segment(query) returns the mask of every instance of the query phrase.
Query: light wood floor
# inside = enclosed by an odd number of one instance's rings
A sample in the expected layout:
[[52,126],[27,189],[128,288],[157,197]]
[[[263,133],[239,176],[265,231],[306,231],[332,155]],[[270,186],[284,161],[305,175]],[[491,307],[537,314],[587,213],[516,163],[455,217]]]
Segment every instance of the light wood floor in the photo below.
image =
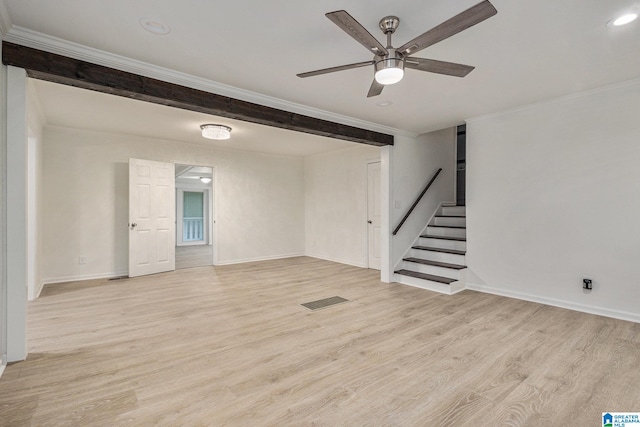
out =
[[[92,281],[46,286],[40,299],[29,304],[29,360],[8,366],[0,382],[0,424],[4,426],[38,425],[116,426],[120,425],[305,426],[600,426],[602,411],[640,411],[640,325],[466,290],[451,297],[406,286],[378,282],[378,272],[303,257],[220,267],[205,267],[118,281]],[[337,295],[352,301],[313,312],[298,304]]]
[[192,246],[176,246],[175,251],[175,268],[180,269],[196,267],[208,266],[212,265],[212,258],[213,254],[211,245],[194,245]]

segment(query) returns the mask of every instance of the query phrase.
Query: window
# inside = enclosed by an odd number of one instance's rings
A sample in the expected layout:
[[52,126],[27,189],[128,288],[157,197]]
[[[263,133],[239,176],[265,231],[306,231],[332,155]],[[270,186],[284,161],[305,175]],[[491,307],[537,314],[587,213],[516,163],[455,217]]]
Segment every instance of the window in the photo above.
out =
[[186,245],[207,244],[207,226],[208,222],[207,207],[207,190],[190,190],[178,189],[177,206],[177,246]]

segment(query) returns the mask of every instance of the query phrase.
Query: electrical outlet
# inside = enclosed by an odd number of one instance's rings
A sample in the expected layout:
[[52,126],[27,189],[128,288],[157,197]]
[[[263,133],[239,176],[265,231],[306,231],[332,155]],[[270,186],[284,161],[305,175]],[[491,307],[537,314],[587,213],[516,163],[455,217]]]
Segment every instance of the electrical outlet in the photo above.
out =
[[81,255],[78,259],[78,263],[81,265],[86,264],[86,257],[82,256]]
[[587,278],[583,278],[583,289],[588,290],[592,290],[592,280]]

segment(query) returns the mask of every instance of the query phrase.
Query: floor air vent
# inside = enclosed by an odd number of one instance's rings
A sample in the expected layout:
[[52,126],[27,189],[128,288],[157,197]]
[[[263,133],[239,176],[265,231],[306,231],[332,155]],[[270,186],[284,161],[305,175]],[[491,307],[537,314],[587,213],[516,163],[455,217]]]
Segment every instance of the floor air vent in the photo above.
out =
[[324,308],[341,303],[347,302],[350,300],[337,296],[333,296],[335,297],[331,297],[302,304],[301,305],[311,310],[316,310]]

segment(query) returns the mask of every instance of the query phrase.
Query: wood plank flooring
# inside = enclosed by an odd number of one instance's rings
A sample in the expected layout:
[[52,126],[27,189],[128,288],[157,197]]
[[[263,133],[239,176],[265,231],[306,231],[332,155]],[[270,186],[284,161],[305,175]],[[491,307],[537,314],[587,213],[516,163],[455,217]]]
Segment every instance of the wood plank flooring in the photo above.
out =
[[176,246],[175,251],[175,269],[180,269],[207,266],[212,266],[212,258],[213,254],[212,249],[212,245],[195,245],[191,246]]
[[[271,426],[600,426],[602,411],[640,411],[640,325],[471,291],[448,296],[401,285],[380,283],[377,272],[305,257],[218,267],[202,267],[119,281],[90,281],[46,286],[40,299],[28,304],[29,357],[27,361],[9,365],[0,379],[0,426],[144,426],[148,425]],[[313,312],[299,304],[338,295],[351,301]]]

